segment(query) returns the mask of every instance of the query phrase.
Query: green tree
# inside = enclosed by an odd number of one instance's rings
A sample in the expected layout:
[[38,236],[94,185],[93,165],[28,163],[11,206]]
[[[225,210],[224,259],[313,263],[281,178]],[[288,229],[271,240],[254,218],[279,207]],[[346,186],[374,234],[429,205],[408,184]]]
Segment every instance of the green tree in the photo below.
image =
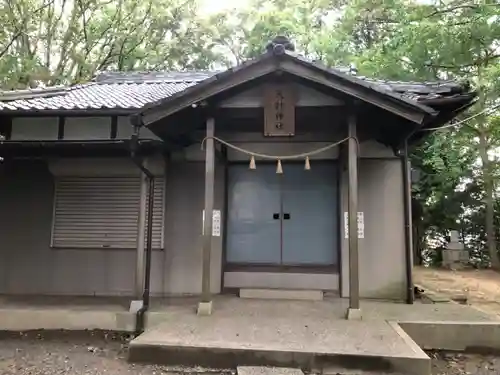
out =
[[213,15],[206,21],[212,28],[213,41],[221,51],[229,57],[223,63],[230,66],[258,56],[263,53],[267,42],[271,41],[275,36],[280,35],[286,36],[293,41],[297,51],[303,55],[313,59],[321,58],[322,50],[317,44],[319,40],[318,35],[327,29],[325,24],[331,12],[338,9],[344,2],[340,0],[314,0],[310,1],[302,0],[252,0],[246,8],[237,10],[229,13],[225,12]]
[[208,68],[216,58],[210,51],[210,38],[197,16],[197,4],[195,0],[148,0],[141,2],[134,0],[77,0],[73,1],[33,0],[6,0],[1,10],[1,18],[4,29],[0,35],[0,83],[5,88],[17,88],[87,81],[98,71],[107,69],[118,70],[138,70],[201,69]]
[[[443,79],[470,80],[480,95],[478,103],[467,115],[479,113],[498,101],[500,78],[499,74],[500,4],[489,0],[477,5],[461,0],[443,1],[430,5],[404,0],[376,1],[356,0],[349,4],[336,26],[328,37],[329,42],[324,44],[334,45],[334,41],[342,41],[334,47],[332,62],[338,61],[338,57],[355,61],[361,74],[386,79],[411,79],[428,80]],[[495,176],[498,165],[492,162],[492,153],[499,145],[499,126],[488,113],[477,117],[460,128],[437,133],[427,138],[413,153],[413,162],[425,172],[423,180],[416,186],[415,198],[420,206],[421,219],[416,221],[421,225],[419,235],[423,247],[425,235],[432,231],[443,233],[459,224],[455,222],[465,219],[464,211],[475,210],[478,200],[468,201],[465,206],[457,197],[458,186],[470,178],[483,190],[484,222],[482,226],[484,230],[486,249],[493,267],[500,268],[495,231]],[[481,172],[473,175],[467,172],[473,169]],[[478,169],[477,160],[481,161]]]

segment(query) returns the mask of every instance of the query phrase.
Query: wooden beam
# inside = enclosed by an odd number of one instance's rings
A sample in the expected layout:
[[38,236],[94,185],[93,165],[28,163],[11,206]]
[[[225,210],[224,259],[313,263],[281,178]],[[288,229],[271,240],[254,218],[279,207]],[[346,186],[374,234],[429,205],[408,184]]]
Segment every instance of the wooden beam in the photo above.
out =
[[215,164],[214,130],[214,120],[212,117],[207,119],[206,124],[205,157],[205,217],[203,225],[202,276],[202,303],[211,303],[210,280],[210,271],[212,244],[212,216],[214,205]]
[[206,79],[200,83],[190,87],[167,98],[145,107],[142,111],[144,124],[148,126],[183,109],[197,104],[202,101],[248,82],[276,71],[276,67],[272,55],[267,54],[242,66],[230,69]]
[[112,116],[111,119],[110,138],[111,139],[116,139],[117,135],[118,127],[118,117],[116,116]]
[[[360,310],[359,291],[359,265],[358,242],[358,223],[357,221],[358,205],[358,144],[354,138],[348,139],[348,237],[349,259],[349,309],[347,315],[348,319],[356,319],[361,318]],[[356,116],[353,111],[349,116],[348,125],[348,137],[356,137]]]
[[4,137],[4,140],[9,140],[11,139],[13,118],[11,117],[4,116],[0,116],[0,135]]
[[58,119],[58,135],[57,139],[59,140],[63,140],[64,139],[65,121],[65,117],[63,116],[59,116]]
[[[437,112],[431,108],[401,98],[393,97],[390,92],[385,93],[377,92],[367,87],[360,82],[343,82],[338,78],[326,77],[333,74],[333,73],[315,71],[310,67],[298,64],[294,61],[282,61],[280,66],[285,72],[331,88],[366,103],[370,103],[380,108],[421,125],[428,116],[437,114]],[[345,80],[349,79],[347,75],[343,79]]]

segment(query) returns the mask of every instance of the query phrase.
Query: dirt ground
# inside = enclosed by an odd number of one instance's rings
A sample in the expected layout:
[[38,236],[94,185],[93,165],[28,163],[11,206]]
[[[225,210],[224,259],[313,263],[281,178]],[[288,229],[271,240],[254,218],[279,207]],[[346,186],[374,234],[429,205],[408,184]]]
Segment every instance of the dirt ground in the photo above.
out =
[[432,375],[491,375],[500,373],[500,357],[496,356],[485,356],[469,354],[445,353],[426,353],[432,358]]
[[[0,375],[125,375],[153,375],[178,374],[180,370],[175,368],[163,366],[132,364],[127,362],[127,336],[119,334],[97,331],[99,332],[82,332],[76,333],[54,332],[0,333]],[[202,373],[206,375],[229,375],[232,374],[215,370],[208,373],[206,369],[189,369],[190,372]]]
[[495,314],[500,316],[500,273],[490,270],[451,270],[419,267],[414,268],[414,282],[428,291],[433,291],[447,296],[451,298],[458,296],[466,296],[469,304],[485,312]]
[[[234,371],[226,370],[211,370],[199,368],[176,368],[161,366],[131,364],[126,361],[127,341],[126,336],[112,333],[100,332],[90,332],[75,334],[36,332],[25,334],[0,334],[0,375],[125,375],[171,375],[189,372],[195,375],[234,375]],[[431,352],[433,375],[498,375],[500,371],[500,357]],[[353,374],[352,370],[347,370],[346,374],[353,375],[367,375],[368,373]],[[345,374],[340,370],[339,375]]]

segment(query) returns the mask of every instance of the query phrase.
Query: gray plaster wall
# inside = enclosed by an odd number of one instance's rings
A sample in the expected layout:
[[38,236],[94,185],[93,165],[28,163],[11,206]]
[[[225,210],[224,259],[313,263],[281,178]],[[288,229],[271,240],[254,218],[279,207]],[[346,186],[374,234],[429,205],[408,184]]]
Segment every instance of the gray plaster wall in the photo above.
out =
[[[196,294],[201,293],[202,249],[202,212],[204,208],[204,188],[205,164],[201,162],[172,161],[167,176],[167,195],[165,245],[166,249],[163,260],[163,265],[157,268],[158,271],[165,270],[163,285],[165,294]],[[213,244],[211,260],[211,290],[215,293],[220,292],[221,282],[221,270],[223,227],[220,237],[213,237]],[[223,210],[224,194],[224,167],[217,163],[216,168],[215,202],[213,208]]]
[[6,164],[1,177],[0,192],[0,234],[2,241],[0,252],[0,292],[11,294],[71,294],[78,295],[125,294],[133,289],[133,269],[135,255],[133,251],[87,249],[83,250],[61,249],[50,249],[50,243],[54,190],[54,180],[48,169],[47,164],[41,161],[27,161],[13,164]]
[[[11,140],[23,141],[57,140],[59,132],[59,117],[18,117],[12,119],[12,125]],[[64,118],[64,140],[80,141],[89,140],[103,140],[110,139],[111,133],[111,116],[93,117],[77,117],[73,116]],[[118,116],[117,120],[116,139],[130,139],[133,132],[133,128],[127,116]],[[140,138],[145,139],[160,139],[148,129],[142,128],[140,134]]]
[[[304,106],[336,106],[345,104],[341,100],[325,94],[301,84],[291,83],[287,86],[295,93],[295,105],[299,107]],[[231,97],[220,103],[220,107],[233,108],[248,108],[263,107],[263,95],[265,91],[265,85],[261,85]]]
[[26,117],[28,118],[16,118],[12,120],[11,140],[23,141],[54,140],[58,139],[59,120],[58,117],[36,117],[32,118]]
[[[132,250],[107,249],[54,249],[49,247],[53,211],[54,179],[44,161],[23,161],[4,165],[0,178],[0,236],[2,240],[0,250],[0,293],[13,294],[107,295],[129,295],[133,294],[136,252]],[[201,292],[201,233],[204,187],[204,163],[195,163],[176,161],[167,166],[167,173],[165,225],[165,251],[154,251],[152,262],[152,295],[196,294]],[[215,237],[214,242],[214,252],[212,258],[212,292],[220,292],[220,283],[222,237]],[[224,169],[217,165],[216,208],[221,206],[223,198]]]
[[[405,253],[404,230],[403,179],[401,160],[395,157],[384,159],[361,159],[359,165],[359,211],[364,212],[364,238],[359,239],[359,261],[360,295],[367,298],[403,299],[405,295]],[[343,230],[343,234],[341,247],[342,263],[342,286],[341,295],[347,298],[349,291],[349,258],[348,243]],[[341,189],[343,212],[347,212],[347,173],[344,168],[342,175]],[[344,228],[344,214],[341,215],[342,227]]]
[[111,117],[69,117],[65,119],[63,139],[68,140],[105,140],[110,138],[111,130]]
[[[129,295],[133,294],[136,252],[132,250],[98,249],[53,249],[49,247],[51,230],[54,190],[54,179],[45,162],[41,161],[22,161],[12,164],[6,163],[0,176],[0,247],[0,293],[21,294],[112,295]],[[402,299],[405,293],[404,233],[401,161],[378,149],[377,159],[360,159],[359,186],[360,210],[365,214],[365,238],[360,240],[360,270],[361,296],[366,297]],[[165,251],[154,251],[152,266],[152,295],[182,295],[197,294],[201,292],[202,237],[201,232],[204,201],[204,164],[203,160],[187,161],[185,157],[178,157],[168,163],[166,173],[165,226]],[[221,279],[222,236],[213,238],[211,289],[215,293],[219,292]],[[348,246],[341,228],[342,237],[341,256],[341,295],[348,296]],[[224,167],[220,164],[216,164],[215,208],[224,211]],[[343,211],[347,210],[346,190],[347,182],[344,171],[341,187]],[[334,290],[339,282],[326,281]],[[246,281],[243,277],[232,281],[236,283]]]

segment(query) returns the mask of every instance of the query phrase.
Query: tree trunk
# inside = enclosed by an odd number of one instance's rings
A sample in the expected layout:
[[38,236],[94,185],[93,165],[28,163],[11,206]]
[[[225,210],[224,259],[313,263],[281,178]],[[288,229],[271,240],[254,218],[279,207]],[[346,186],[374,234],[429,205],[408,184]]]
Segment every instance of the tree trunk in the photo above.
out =
[[482,170],[484,183],[485,193],[486,236],[487,246],[492,268],[500,271],[500,259],[497,252],[494,222],[494,210],[493,183],[491,169],[491,164],[488,158],[488,150],[487,137],[484,130],[480,130],[479,133],[479,151],[482,162]]
[[422,266],[424,264],[423,251],[424,250],[423,245],[423,232],[422,227],[420,223],[416,224],[418,225],[414,225],[414,265],[418,266]]
[[413,240],[413,262],[414,266],[419,266],[423,265],[423,237],[425,232],[422,227],[423,217],[423,208],[421,203],[413,196],[411,201],[412,205],[412,218]]

